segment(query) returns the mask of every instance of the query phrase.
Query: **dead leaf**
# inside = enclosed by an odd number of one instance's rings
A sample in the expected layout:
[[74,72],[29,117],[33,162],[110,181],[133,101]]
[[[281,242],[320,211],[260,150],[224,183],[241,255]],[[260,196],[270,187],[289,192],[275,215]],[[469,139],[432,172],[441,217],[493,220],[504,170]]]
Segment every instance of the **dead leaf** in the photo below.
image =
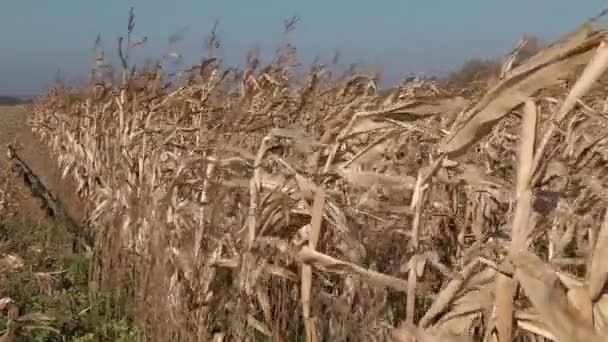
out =
[[400,121],[413,121],[423,119],[428,116],[442,114],[448,116],[453,116],[468,105],[469,101],[460,96],[451,98],[447,98],[431,101],[421,102],[423,101],[409,102],[405,104],[391,109],[383,113],[375,115],[374,117],[383,118],[388,118]]
[[337,168],[336,172],[345,180],[352,185],[361,188],[369,188],[373,186],[384,186],[390,188],[395,188],[414,189],[416,182],[416,178],[409,176],[396,176],[383,174],[370,171],[357,171],[350,168],[345,169],[341,168]]
[[568,302],[573,312],[577,313],[581,319],[582,322],[586,323],[587,327],[592,330],[593,328],[593,305],[590,297],[589,290],[585,287],[579,287],[568,290],[567,295]]
[[454,156],[462,154],[466,149],[489,133],[495,124],[514,108],[518,106],[539,90],[554,84],[561,78],[574,71],[576,67],[588,63],[594,54],[594,49],[601,43],[601,37],[593,36],[585,40],[581,40],[581,36],[575,36],[561,45],[557,45],[531,59],[512,71],[506,79],[502,81],[485,95],[483,99],[473,108],[467,114],[468,119],[461,127],[446,138],[440,149],[449,155]]
[[596,336],[593,330],[586,329],[583,321],[569,309],[567,298],[563,288],[559,287],[558,277],[554,271],[535,255],[526,251],[520,251],[515,255],[511,256],[511,260],[516,269],[515,275],[536,310],[540,313],[542,320],[549,328],[552,334],[560,341],[567,342],[590,341],[600,341],[600,337]]
[[296,254],[299,259],[303,262],[311,264],[314,266],[332,273],[337,273],[341,274],[346,272],[360,276],[362,280],[376,285],[389,287],[399,291],[406,292],[407,290],[407,281],[391,276],[363,268],[355,264],[339,260],[325,254],[313,250],[307,246],[303,246]]
[[596,245],[593,251],[591,265],[588,274],[589,293],[591,300],[596,301],[601,296],[606,284],[608,277],[608,209],[604,215],[604,219],[598,235]]

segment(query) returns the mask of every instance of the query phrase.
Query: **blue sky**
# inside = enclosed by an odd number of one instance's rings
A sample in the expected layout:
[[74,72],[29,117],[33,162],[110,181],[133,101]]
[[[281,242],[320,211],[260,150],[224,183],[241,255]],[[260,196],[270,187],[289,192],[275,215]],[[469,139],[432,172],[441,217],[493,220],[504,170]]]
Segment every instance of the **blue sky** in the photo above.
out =
[[20,95],[34,94],[48,87],[58,69],[70,80],[81,80],[86,74],[96,34],[101,33],[108,58],[116,60],[116,37],[124,34],[129,6],[135,6],[136,21],[135,36],[147,35],[150,41],[138,53],[139,57],[158,57],[168,46],[168,37],[176,31],[185,30],[184,38],[177,46],[178,52],[183,53],[188,61],[193,61],[203,54],[204,41],[215,20],[219,20],[222,40],[222,56],[227,64],[242,64],[248,49],[257,43],[262,49],[262,57],[270,58],[281,36],[283,20],[295,14],[302,18],[290,39],[297,45],[302,62],[309,62],[316,55],[328,60],[336,49],[340,49],[344,63],[357,62],[383,65],[386,80],[391,83],[412,72],[440,73],[458,66],[468,58],[498,56],[509,50],[523,33],[536,34],[546,39],[552,39],[576,27],[579,23],[608,6],[608,0],[515,0],[501,1],[463,0],[427,1],[387,0],[368,1],[354,0],[241,0],[206,1],[202,0],[0,0],[0,93]]

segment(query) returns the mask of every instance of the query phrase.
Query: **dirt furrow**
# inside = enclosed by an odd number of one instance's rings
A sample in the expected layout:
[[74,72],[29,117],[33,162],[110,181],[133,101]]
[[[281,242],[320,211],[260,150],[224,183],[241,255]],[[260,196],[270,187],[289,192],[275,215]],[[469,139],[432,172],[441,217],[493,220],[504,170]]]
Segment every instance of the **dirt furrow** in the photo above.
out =
[[[5,106],[0,108],[0,148],[2,152],[0,156],[0,170],[4,170],[10,166],[10,160],[7,153],[9,144],[14,146],[19,156],[52,194],[54,194],[72,220],[78,223],[84,219],[84,206],[75,194],[76,184],[69,176],[63,179],[49,148],[42,143],[33,133],[27,123],[27,114],[24,108],[19,106]],[[19,193],[11,199],[18,202],[13,204],[23,215],[42,222],[50,223],[51,219],[41,205],[40,200],[33,196],[30,190],[19,177],[14,177],[15,187]]]

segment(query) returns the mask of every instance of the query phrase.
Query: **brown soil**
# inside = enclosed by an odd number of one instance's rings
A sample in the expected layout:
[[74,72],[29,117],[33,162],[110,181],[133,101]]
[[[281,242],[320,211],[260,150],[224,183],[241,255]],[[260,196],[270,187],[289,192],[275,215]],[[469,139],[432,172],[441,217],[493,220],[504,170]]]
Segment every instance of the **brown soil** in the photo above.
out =
[[[9,143],[15,148],[18,155],[29,167],[45,186],[60,202],[62,206],[73,221],[80,223],[84,218],[84,207],[75,194],[76,184],[69,176],[63,179],[49,148],[41,142],[33,133],[27,123],[27,117],[26,106],[0,106],[0,150],[0,170],[5,170],[10,162],[7,153],[7,147]],[[41,200],[33,196],[32,192],[25,184],[22,178],[13,173],[11,177],[11,182],[17,191],[11,198],[11,203],[17,210],[20,215],[29,220],[50,226],[54,225],[54,221],[43,208]]]

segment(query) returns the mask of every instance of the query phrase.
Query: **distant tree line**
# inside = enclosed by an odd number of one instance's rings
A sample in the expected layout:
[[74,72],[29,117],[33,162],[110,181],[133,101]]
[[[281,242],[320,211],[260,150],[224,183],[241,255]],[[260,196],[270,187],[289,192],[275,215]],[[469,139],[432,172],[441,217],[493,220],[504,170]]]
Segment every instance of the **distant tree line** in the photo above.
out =
[[[488,79],[499,75],[503,61],[501,58],[490,58],[486,59],[480,58],[475,58],[467,61],[457,70],[450,73],[444,81],[448,84],[456,88],[466,87],[477,82],[483,82]],[[544,47],[544,43],[536,36],[528,36],[528,41],[519,52],[516,62],[513,66],[516,66],[538,52]]]
[[31,102],[31,100],[27,99],[25,99],[13,96],[0,95],[0,105],[16,105],[23,104]]

